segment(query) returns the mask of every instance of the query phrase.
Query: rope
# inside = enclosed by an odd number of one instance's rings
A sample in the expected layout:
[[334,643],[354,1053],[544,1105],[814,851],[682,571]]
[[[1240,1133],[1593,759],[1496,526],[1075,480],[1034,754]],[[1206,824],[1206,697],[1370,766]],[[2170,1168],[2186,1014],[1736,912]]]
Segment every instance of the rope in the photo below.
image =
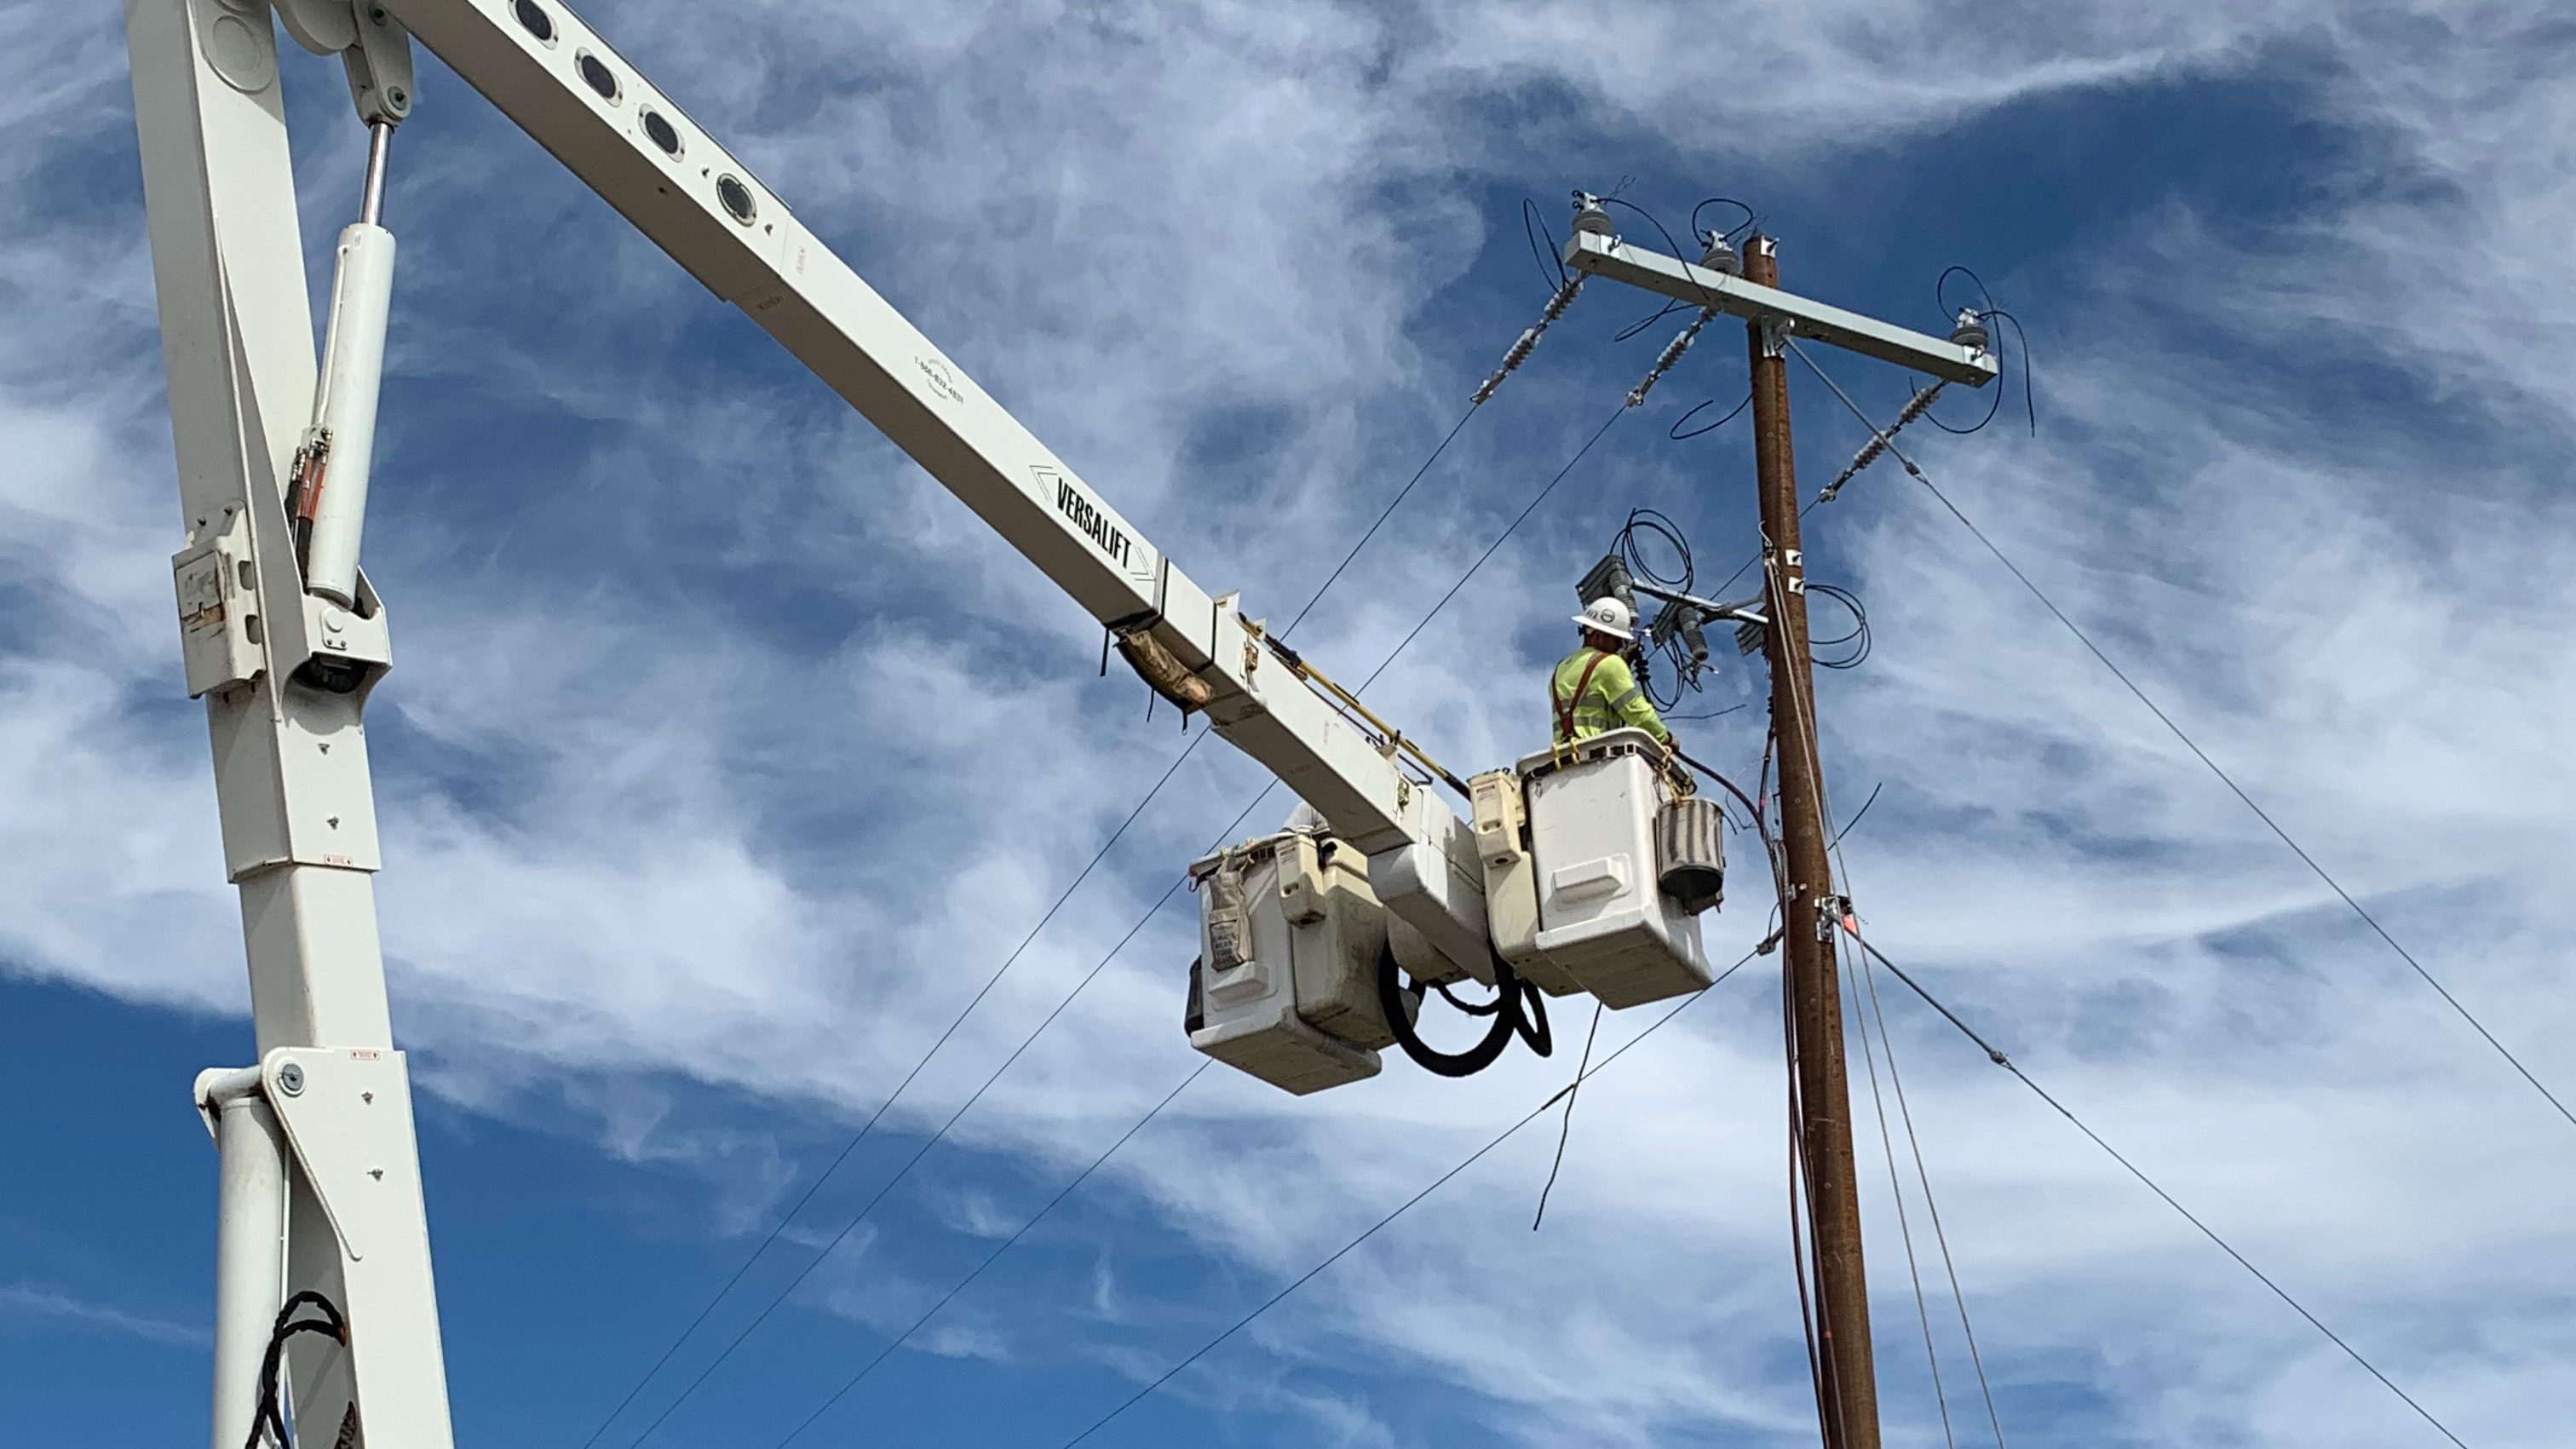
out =
[[1559,1139],[1549,1175],[1542,1190],[1532,1224],[1533,1233],[1539,1229],[1549,1197],[1558,1178],[1570,1133],[1571,1122],[1580,1086],[1589,1065],[1592,1049],[1603,1012],[1603,1004],[1596,998],[1596,1011],[1589,1028],[1575,1079],[1566,1091],[1566,1104]]

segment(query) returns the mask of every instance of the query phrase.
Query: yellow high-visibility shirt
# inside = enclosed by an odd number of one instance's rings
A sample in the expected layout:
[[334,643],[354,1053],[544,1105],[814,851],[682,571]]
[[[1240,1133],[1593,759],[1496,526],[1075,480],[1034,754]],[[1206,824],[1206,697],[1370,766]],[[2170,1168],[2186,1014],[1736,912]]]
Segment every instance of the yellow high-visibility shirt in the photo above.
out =
[[[1556,742],[1568,743],[1624,727],[1643,729],[1660,743],[1670,744],[1669,732],[1623,658],[1585,645],[1556,665],[1551,684],[1551,722]],[[1569,719],[1573,727],[1570,739],[1566,729]]]

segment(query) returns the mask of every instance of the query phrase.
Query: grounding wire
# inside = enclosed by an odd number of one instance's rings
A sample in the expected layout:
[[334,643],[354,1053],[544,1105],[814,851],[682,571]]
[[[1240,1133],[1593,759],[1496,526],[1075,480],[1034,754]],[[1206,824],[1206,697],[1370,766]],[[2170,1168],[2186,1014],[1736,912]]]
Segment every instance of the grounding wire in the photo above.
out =
[[2274,1280],[2037,1083],[2008,1057],[1989,1043],[1854,928],[1847,918],[1841,927],[1864,952],[1885,967],[1985,1053],[1992,1062],[2006,1070],[2298,1314],[2459,1449],[2467,1449],[2458,1436]]
[[1711,234],[1703,232],[1699,224],[1699,213],[1709,206],[1722,204],[1735,207],[1744,213],[1744,220],[1735,227],[1714,234],[1731,242],[1740,234],[1756,228],[1758,218],[1752,207],[1733,198],[1714,196],[1705,199],[1695,205],[1691,214],[1689,226],[1695,237]]
[[1543,252],[1539,246],[1539,236],[1545,233],[1552,249],[1554,245],[1552,230],[1545,223],[1533,198],[1524,197],[1522,207],[1525,235],[1535,261],[1539,264],[1543,282],[1551,292],[1562,287],[1568,280],[1562,260]]
[[1683,425],[1701,410],[1714,405],[1714,397],[1702,402],[1685,411],[1668,429],[1668,438],[1676,442],[1687,441],[1714,431],[1741,414],[1751,405],[1751,395],[1748,391],[1748,396],[1715,422],[1685,431]]
[[[1966,266],[1954,265],[1943,270],[1935,284],[1936,307],[1945,317],[1954,316],[1942,292],[1952,274],[1964,275],[1978,290],[1983,307],[1970,310],[1978,322],[1990,324],[1998,320],[2011,323],[2021,354],[2020,370],[2024,380],[2026,409],[2032,434],[2036,433],[2035,384],[2026,332],[2018,317],[1996,306],[1990,290],[1976,272]],[[1956,427],[1943,422],[1937,417],[1930,418],[1936,428],[1954,435],[1971,435],[1991,423],[1999,411],[2004,390],[2000,387],[1991,397],[1988,413],[1974,424],[1964,427]]]
[[[757,1246],[583,1443],[582,1449],[590,1449],[731,1292],[867,1136],[1069,900],[1209,734],[1203,730],[1188,743],[971,1000]],[[1475,415],[1478,406],[1470,405],[1280,634],[1284,641],[1314,608]]]
[[1883,786],[1883,781],[1876,783],[1860,809],[1833,834],[1828,844],[1828,850],[1838,850],[1841,841],[1865,816],[1878,797]]
[[1574,1092],[1586,1080],[1606,1070],[1622,1056],[1727,979],[1759,953],[1748,952],[1707,986],[1687,997],[1603,1059],[1587,1073],[1555,1093],[1383,1217],[1261,1303],[1058,1448],[1070,1449],[1087,1439],[1340,1260]]
[[[2544,1084],[2470,1010],[2405,947],[2159,705],[2014,563],[1914,462],[1891,444],[1889,452],[1981,545],[2315,875],[2563,1118],[2576,1127],[2576,1114]],[[1866,426],[1876,427],[1868,417],[1792,339],[1790,346]]]
[[[805,1278],[828,1257],[842,1239],[855,1229],[857,1223],[910,1171],[912,1166],[918,1163],[931,1147],[935,1146],[947,1133],[962,1116],[967,1108],[972,1106],[1004,1071],[1035,1041],[1037,1035],[1043,1032],[1100,973],[1123,946],[1142,930],[1144,926],[1151,918],[1170,898],[1186,877],[1176,880],[1135,925],[1129,930],[1116,947],[1077,984],[1072,993],[1067,996],[1011,1055],[977,1090],[973,1097],[948,1120],[929,1141],[924,1144],[905,1165],[860,1211],[859,1215],[851,1220],[822,1252],[798,1275],[797,1279],[789,1284],[786,1292],[782,1292],[727,1348],[714,1363],[709,1364],[681,1395],[665,1408],[661,1417],[656,1419],[653,1426],[648,1427],[644,1434],[629,1442],[629,1449],[642,1443],[677,1407],[680,1401],[686,1399],[695,1388],[705,1380],[724,1359],[748,1337],[752,1329],[758,1327],[760,1322],[766,1319]],[[1609,424],[1616,421],[1620,412],[1614,412],[1601,428],[1591,435],[1575,454],[1530,501],[1496,539],[1461,576],[1415,627],[1381,662],[1362,683],[1358,689],[1363,691],[1377,680],[1421,631],[1464,586],[1493,554],[1507,541],[1518,528],[1546,498],[1608,429]],[[1235,818],[1234,822],[1220,833],[1219,844],[1257,808],[1262,799],[1266,799],[1271,789],[1275,788],[1277,781],[1265,785],[1262,791]],[[1157,1105],[1130,1133],[1141,1128],[1153,1119],[1172,1098],[1167,1097],[1163,1103]],[[1193,738],[1192,749],[1198,741],[1209,737],[1205,731]],[[1053,1204],[1049,1204],[1049,1209],[1042,1209],[1039,1216],[1043,1217],[1046,1211],[1051,1210]],[[1456,429],[1452,429],[1451,437],[1455,437]],[[1036,1219],[1032,1219],[1028,1226],[1033,1226]],[[1447,440],[1443,439],[1442,447],[1446,446]],[[1178,1096],[1178,1089],[1176,1089],[1172,1096]],[[1178,763],[1177,759],[1173,768],[1177,770]],[[1469,415],[1474,415],[1472,406]],[[1138,810],[1144,808],[1140,802]],[[1308,608],[1313,607],[1311,599]],[[1343,564],[1349,563],[1347,557]],[[1189,752],[1184,750],[1183,757]],[[1157,790],[1161,787],[1158,781]],[[1166,780],[1171,772],[1167,772]],[[1626,410],[1623,405],[1621,412]]]

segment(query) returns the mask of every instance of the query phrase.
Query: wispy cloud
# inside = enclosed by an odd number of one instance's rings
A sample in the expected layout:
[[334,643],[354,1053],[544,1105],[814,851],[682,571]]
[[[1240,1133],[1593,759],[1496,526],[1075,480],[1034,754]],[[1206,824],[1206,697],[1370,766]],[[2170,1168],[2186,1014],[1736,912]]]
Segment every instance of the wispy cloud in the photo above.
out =
[[[2568,497],[2569,38],[2538,8],[1771,6],[1710,27],[1702,6],[1242,6],[863,10],[635,3],[601,22],[868,275],[1200,577],[1284,619],[1529,316],[1510,198],[1642,171],[1641,198],[1771,186],[1798,262],[1831,252],[1828,196],[1861,161],[2018,108],[2251,83],[2334,143],[2304,158],[2302,206],[2240,215],[2161,195],[2110,229],[2016,217],[1995,279],[2043,344],[2043,437],[1922,442],[1925,467],[2548,1078],[2576,1082],[2562,969],[2576,620]],[[395,174],[405,262],[372,568],[392,599],[399,669],[373,706],[389,868],[379,882],[402,1031],[442,1092],[497,1114],[559,1089],[604,1153],[732,1178],[721,1226],[792,1179],[752,1143],[667,1123],[634,1079],[699,1080],[847,1120],[889,1090],[1179,746],[1127,680],[1091,680],[1098,633],[952,502],[432,67]],[[1911,484],[1889,471],[1814,516],[1810,547],[1870,600],[1879,653],[1823,696],[1837,778],[1886,793],[1845,850],[1870,925],[2044,1079],[2482,1446],[2542,1443],[2569,1412],[2566,1259],[2564,1130]],[[197,723],[177,693],[164,584],[171,482],[112,16],[0,61],[12,110],[0,366],[0,963],[150,1001],[232,1008],[243,998]],[[1267,1413],[1365,1443],[1409,1383],[1526,1442],[1794,1441],[1809,1429],[1781,1219],[1777,1021],[1748,976],[1595,1084],[1544,1235],[1526,1230],[1530,1152],[1499,1154],[1221,1353],[1294,1365]],[[2105,1443],[2409,1444],[2423,1429],[1972,1052],[1890,1003],[1979,1327],[2017,1423]],[[1519,1061],[1461,1088],[1408,1074],[1305,1102],[1214,1074],[1108,1169],[1108,1233],[1210,1263],[1209,1301],[1256,1303],[1557,1086],[1566,1066]],[[1569,580],[1631,501],[1673,508],[1716,555],[1748,542],[1731,439],[1675,450],[1636,418],[1412,648],[1379,697],[1446,756],[1508,760],[1531,735]],[[1629,309],[1592,294],[1300,636],[1337,667],[1381,658],[1632,381],[1661,336],[1607,346]],[[1188,1069],[1174,1020],[1187,916],[1150,928],[959,1128],[966,1148],[1067,1177]],[[960,1103],[1259,783],[1208,747],[892,1117],[916,1130]],[[1083,1353],[1150,1377],[1202,1331],[1122,1249],[1115,1297],[1082,1271],[1055,1305],[961,1299],[941,1351],[1012,1362],[1083,1314]],[[357,148],[329,74],[296,66],[318,239]],[[811,1300],[881,1327],[941,1290],[835,1282]],[[1799,275],[1911,297],[1946,254]],[[1800,397],[1810,471],[1859,441],[1827,396]],[[1692,732],[1729,757],[1759,753],[1752,711]],[[1710,340],[1675,382],[1728,390],[1732,347]],[[1928,1405],[1892,1340],[1890,1405],[1920,1431]],[[1828,360],[1867,402],[1893,412],[1898,380]],[[69,215],[54,201],[71,173],[122,178]],[[1912,1311],[1881,1258],[1885,1322]],[[906,1266],[891,1232],[851,1258]]]
[[209,1344],[212,1337],[204,1330],[150,1318],[92,1302],[65,1293],[21,1283],[0,1286],[0,1313],[121,1333],[158,1343],[203,1347]]

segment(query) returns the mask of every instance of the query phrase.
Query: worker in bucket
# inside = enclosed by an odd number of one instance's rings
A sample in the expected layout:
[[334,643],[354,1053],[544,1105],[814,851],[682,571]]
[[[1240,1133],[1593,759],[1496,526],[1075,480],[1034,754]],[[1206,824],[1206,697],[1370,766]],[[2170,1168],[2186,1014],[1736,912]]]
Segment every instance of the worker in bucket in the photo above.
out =
[[1669,749],[1674,741],[1623,656],[1634,638],[1631,608],[1613,596],[1591,601],[1573,621],[1582,627],[1582,646],[1556,666],[1550,687],[1555,741],[1563,745],[1621,728],[1640,728]]

